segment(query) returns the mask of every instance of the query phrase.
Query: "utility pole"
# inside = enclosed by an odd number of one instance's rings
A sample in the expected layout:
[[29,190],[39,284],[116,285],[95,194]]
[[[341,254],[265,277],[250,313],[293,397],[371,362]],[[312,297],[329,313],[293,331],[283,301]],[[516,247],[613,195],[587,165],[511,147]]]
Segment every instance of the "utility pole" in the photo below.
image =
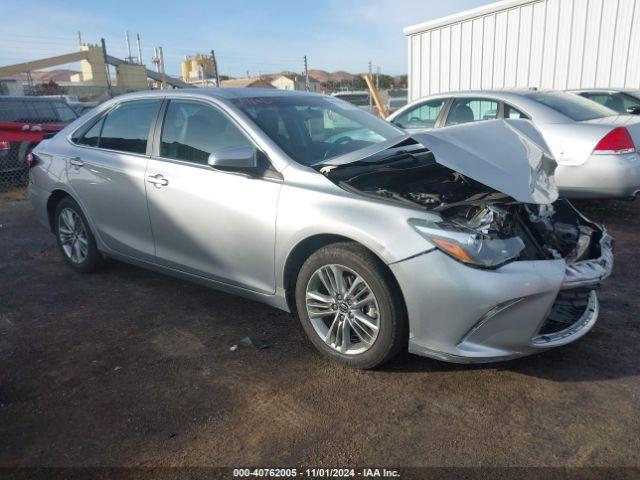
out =
[[[368,63],[368,71],[369,79],[372,79],[372,63],[370,60]],[[369,96],[369,112],[371,113],[373,110],[373,101],[371,93]]]
[[[158,47],[154,47],[154,56],[152,59],[152,64],[153,62],[156,68],[156,72],[161,75],[161,64],[160,55]],[[162,83],[161,86],[162,88]]]
[[111,82],[109,69],[109,65],[107,59],[107,55],[106,44],[104,38],[101,38],[101,44],[103,56],[103,59],[105,67],[107,87],[107,91],[110,98],[112,95]]
[[128,55],[126,59],[126,62],[129,63],[133,63],[133,58],[131,54],[131,49],[130,42],[129,33],[127,30],[125,33],[125,38]]
[[212,48],[211,53],[211,55],[215,74],[216,86],[216,87],[220,88],[221,87],[220,82],[218,66],[216,59],[214,50]]
[[158,49],[157,47],[154,47],[154,56],[152,60],[152,63],[154,63],[156,70],[157,73],[160,73],[160,63]]
[[81,46],[82,46],[82,40],[81,33],[79,30],[77,33],[78,41],[78,45]]
[[304,59],[304,64],[305,84],[305,90],[308,91],[310,90],[310,85],[309,81],[308,68],[307,56],[305,54]]
[[31,95],[33,94],[34,84],[31,72],[31,70],[27,71],[27,81],[29,89],[29,95]]
[[143,64],[143,61],[141,47],[140,35],[138,32],[136,35],[137,50],[138,58],[138,64]]
[[158,47],[159,57],[159,62],[162,78],[162,89],[166,89],[167,86],[166,79],[165,67],[163,53],[162,46]]
[[378,65],[376,68],[376,89],[379,90],[379,82],[380,68]]

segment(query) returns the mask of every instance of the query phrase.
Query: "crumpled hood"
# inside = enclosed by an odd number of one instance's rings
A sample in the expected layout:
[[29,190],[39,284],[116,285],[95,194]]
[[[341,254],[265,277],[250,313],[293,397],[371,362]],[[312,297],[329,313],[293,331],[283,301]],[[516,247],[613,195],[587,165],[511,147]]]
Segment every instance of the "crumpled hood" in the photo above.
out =
[[549,151],[541,135],[529,120],[512,119],[508,120],[492,120],[455,126],[412,134],[393,141],[389,141],[342,156],[325,163],[325,165],[342,165],[361,160],[372,154],[406,141],[410,138],[420,143],[434,154],[436,162],[524,203],[545,204],[554,202],[558,197],[554,174],[556,163]]
[[414,139],[432,151],[438,163],[525,203],[545,204],[554,202],[559,196],[554,177],[556,165],[540,134],[528,120],[493,120],[447,128],[411,135]]

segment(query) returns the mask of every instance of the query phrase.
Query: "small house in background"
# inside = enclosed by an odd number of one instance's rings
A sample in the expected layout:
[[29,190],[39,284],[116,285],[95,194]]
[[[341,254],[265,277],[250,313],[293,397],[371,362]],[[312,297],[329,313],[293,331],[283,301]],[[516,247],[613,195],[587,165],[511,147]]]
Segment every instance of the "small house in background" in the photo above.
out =
[[267,80],[263,79],[260,77],[249,77],[245,78],[224,80],[221,81],[221,87],[224,88],[276,88]]
[[[297,90],[306,91],[305,76],[301,74],[289,73],[284,73],[276,76],[272,79],[271,83],[275,88],[285,90]],[[309,77],[309,92],[320,92],[321,88],[320,82],[314,78]]]
[[24,95],[24,90],[22,82],[20,76],[16,77],[0,77],[0,95],[10,95],[19,96]]

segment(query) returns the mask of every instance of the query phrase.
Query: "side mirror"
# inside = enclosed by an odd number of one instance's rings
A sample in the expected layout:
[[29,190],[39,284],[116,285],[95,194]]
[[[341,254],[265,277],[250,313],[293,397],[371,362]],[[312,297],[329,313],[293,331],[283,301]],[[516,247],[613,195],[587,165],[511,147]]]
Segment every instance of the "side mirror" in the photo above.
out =
[[640,105],[635,105],[637,106],[632,106],[628,108],[627,109],[627,113],[634,115],[640,115]]
[[257,149],[251,146],[241,146],[237,147],[231,147],[218,150],[210,154],[208,158],[208,165],[213,168],[221,171],[240,172],[256,170],[258,165],[258,153]]

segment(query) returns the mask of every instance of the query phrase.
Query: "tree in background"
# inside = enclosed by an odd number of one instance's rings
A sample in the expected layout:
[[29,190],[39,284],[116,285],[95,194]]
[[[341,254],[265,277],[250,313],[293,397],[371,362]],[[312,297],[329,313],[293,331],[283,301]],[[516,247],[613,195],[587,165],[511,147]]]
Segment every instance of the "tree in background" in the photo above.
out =
[[[366,90],[368,88],[363,75],[358,75],[350,80],[338,80],[340,81],[331,80],[327,81],[325,85],[326,88],[332,91],[341,91],[348,90],[352,91],[357,90]],[[380,74],[378,80],[379,87],[381,90],[406,88],[407,82],[407,75],[402,75],[395,77],[384,74]],[[376,78],[374,73],[373,79]]]
[[44,95],[61,95],[65,94],[64,88],[54,81],[50,80],[49,82],[42,83],[34,86],[33,91],[33,95],[41,96]]

